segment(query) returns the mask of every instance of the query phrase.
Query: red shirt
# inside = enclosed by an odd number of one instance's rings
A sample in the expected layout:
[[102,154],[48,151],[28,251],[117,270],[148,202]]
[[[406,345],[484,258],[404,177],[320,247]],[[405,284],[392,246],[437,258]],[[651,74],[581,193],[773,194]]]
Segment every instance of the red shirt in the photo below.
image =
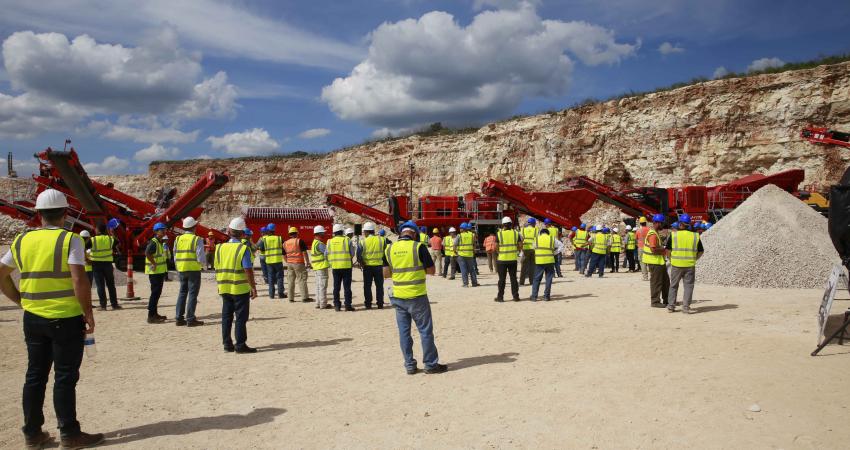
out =
[[491,253],[496,252],[497,248],[497,240],[495,235],[492,235],[485,238],[484,243],[485,250],[487,253]]
[[435,235],[430,238],[430,245],[432,250],[442,250],[443,246],[442,245],[442,239],[439,235]]
[[644,247],[644,242],[649,230],[647,226],[640,226],[636,231],[636,235],[637,245],[640,250]]

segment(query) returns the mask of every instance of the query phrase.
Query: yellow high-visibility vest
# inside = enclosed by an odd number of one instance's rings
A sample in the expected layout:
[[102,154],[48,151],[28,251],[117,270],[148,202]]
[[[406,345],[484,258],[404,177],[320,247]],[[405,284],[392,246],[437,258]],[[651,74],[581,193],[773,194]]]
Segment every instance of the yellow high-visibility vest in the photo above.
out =
[[516,230],[499,230],[497,234],[498,250],[498,254],[497,261],[507,261],[505,262],[517,261],[517,256],[519,235]]
[[175,267],[178,272],[197,272],[201,270],[201,264],[197,259],[197,246],[200,238],[194,234],[188,233],[177,237],[175,241],[175,246],[174,257]]
[[401,239],[386,250],[386,257],[392,273],[393,287],[393,297],[400,299],[411,299],[423,296],[427,294],[425,282],[426,273],[422,262],[419,256],[419,250],[421,243],[406,239]]
[[644,240],[644,251],[642,255],[641,262],[646,264],[655,265],[665,265],[664,256],[661,254],[654,254],[650,252],[649,241],[649,236],[655,235],[658,243],[660,244],[660,238],[655,230],[649,230],[645,239]]
[[283,258],[282,237],[275,235],[266,235],[261,238],[264,244],[264,252],[266,263],[268,264],[283,263]]
[[459,244],[457,250],[458,256],[465,257],[474,257],[474,237],[473,232],[465,231],[460,234],[460,239]]
[[314,270],[321,270],[326,269],[330,266],[323,252],[319,251],[318,247],[322,242],[317,238],[312,241],[310,257],[312,266]]
[[572,242],[575,249],[584,249],[587,245],[588,239],[588,235],[587,231],[583,230],[577,230],[573,239]]
[[113,253],[114,237],[107,235],[97,235],[92,238],[92,245],[90,257],[91,261],[102,262],[113,262]]
[[445,255],[451,257],[457,256],[457,254],[454,243],[456,237],[449,235],[443,239],[443,243],[444,251]]
[[680,230],[672,234],[671,250],[670,261],[672,266],[683,268],[695,267],[696,263],[700,236],[696,233],[686,230]]
[[145,274],[162,274],[167,272],[166,260],[166,255],[162,243],[161,244],[157,238],[153,238],[150,240],[156,244],[156,251],[153,256],[153,259],[156,264],[155,269],[145,255]]
[[538,231],[536,227],[530,225],[522,228],[523,242],[523,249],[528,250],[533,249],[535,240],[538,235]]
[[251,288],[245,270],[242,265],[243,260],[248,248],[243,243],[229,242],[216,245],[215,254],[215,265],[218,294],[239,295],[250,293]]
[[539,265],[544,264],[554,264],[555,262],[554,250],[555,244],[555,240],[550,234],[540,234],[536,239],[535,260],[535,264]]
[[327,242],[328,258],[331,269],[348,269],[352,267],[352,264],[350,250],[350,239],[345,236],[334,236]]
[[636,233],[634,231],[630,231],[627,233],[628,241],[625,248],[628,250],[635,250],[637,247],[636,237]]
[[63,229],[38,229],[20,234],[12,241],[11,252],[21,274],[20,285],[21,306],[25,311],[49,319],[67,318],[82,315],[82,308],[76,296],[68,262],[71,240],[79,237]]
[[370,235],[364,239],[362,254],[364,265],[369,266],[383,266],[383,258],[385,251],[385,243],[382,237],[373,235]]
[[591,251],[595,254],[599,254],[603,255],[607,253],[607,244],[608,240],[606,235],[601,232],[597,232],[593,237],[593,247]]
[[618,234],[615,233],[611,235],[611,239],[610,250],[613,253],[620,253],[622,249],[622,237]]

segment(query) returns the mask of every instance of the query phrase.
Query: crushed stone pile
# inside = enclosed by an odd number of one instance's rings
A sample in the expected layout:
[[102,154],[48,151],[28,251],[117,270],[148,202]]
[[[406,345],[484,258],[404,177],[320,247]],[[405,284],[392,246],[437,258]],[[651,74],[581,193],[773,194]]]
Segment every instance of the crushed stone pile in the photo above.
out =
[[696,273],[698,282],[730,286],[758,288],[822,288],[833,264],[840,261],[827,232],[827,219],[790,194],[772,184],[760,189],[737,208],[702,235],[705,252],[702,258],[698,261]]
[[622,214],[618,208],[612,205],[597,200],[590,209],[581,216],[581,220],[589,226],[595,226],[599,224],[610,227],[617,226],[622,231],[624,230],[625,224],[622,220]]

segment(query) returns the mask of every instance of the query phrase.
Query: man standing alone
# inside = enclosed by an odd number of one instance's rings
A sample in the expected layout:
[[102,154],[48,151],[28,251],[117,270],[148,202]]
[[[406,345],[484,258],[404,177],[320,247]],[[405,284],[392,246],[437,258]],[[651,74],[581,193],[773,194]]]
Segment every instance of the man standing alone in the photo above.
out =
[[182,228],[188,232],[177,237],[175,241],[174,255],[175,267],[178,272],[180,285],[176,306],[176,325],[192,327],[200,326],[205,323],[196,319],[195,312],[201,281],[201,269],[205,259],[204,244],[201,238],[193,233],[198,222],[191,216],[183,219]]

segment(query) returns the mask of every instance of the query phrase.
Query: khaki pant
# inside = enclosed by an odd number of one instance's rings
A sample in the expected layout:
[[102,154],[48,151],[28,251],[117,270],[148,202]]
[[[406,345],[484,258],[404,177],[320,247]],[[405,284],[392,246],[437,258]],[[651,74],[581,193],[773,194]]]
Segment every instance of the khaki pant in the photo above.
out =
[[651,306],[662,307],[668,304],[668,296],[670,292],[670,279],[668,274],[666,265],[647,264],[650,275]]
[[435,265],[436,274],[442,274],[442,266],[443,258],[441,254],[442,252],[439,250],[429,249],[430,255]]
[[642,274],[642,277],[644,281],[648,280],[649,276],[649,265],[644,263],[642,260],[643,251],[643,247],[638,250],[638,261],[640,265]]
[[317,308],[324,308],[327,304],[327,299],[328,273],[329,269],[325,268],[326,269],[316,270],[314,271],[316,279]]
[[681,281],[684,285],[683,302],[683,310],[687,312],[690,310],[695,282],[695,267],[690,267],[684,268],[671,266],[670,271],[670,282],[667,306],[674,309],[678,293],[678,288]]
[[494,271],[494,266],[496,263],[498,253],[494,252],[489,252],[487,253],[488,265],[489,269],[491,273]]
[[294,301],[296,280],[298,283],[300,288],[302,301],[307,301],[309,298],[307,284],[307,273],[306,264],[286,263],[287,270],[285,272],[290,301]]

